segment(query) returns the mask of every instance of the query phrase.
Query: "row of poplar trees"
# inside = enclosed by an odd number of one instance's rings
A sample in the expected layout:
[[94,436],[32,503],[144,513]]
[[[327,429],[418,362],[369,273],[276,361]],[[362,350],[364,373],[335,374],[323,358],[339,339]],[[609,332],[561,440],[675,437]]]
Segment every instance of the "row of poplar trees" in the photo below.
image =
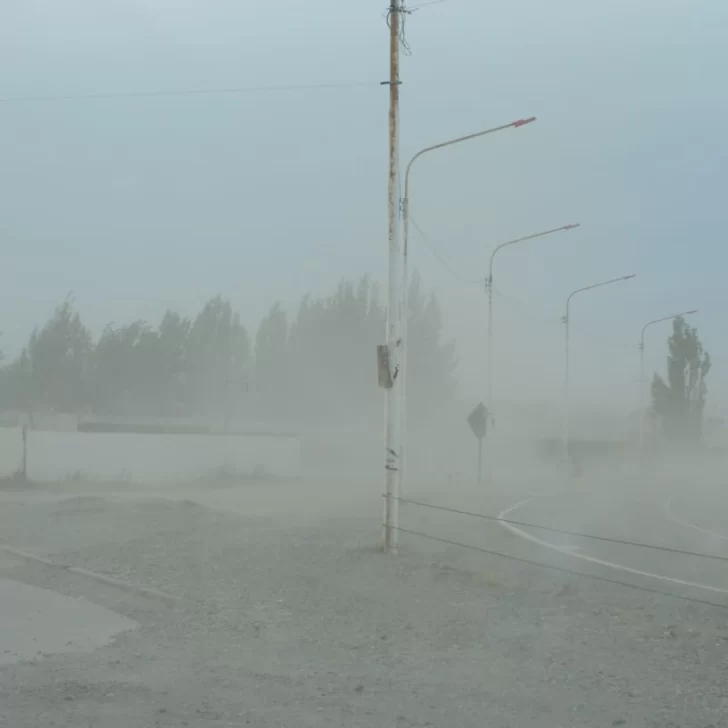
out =
[[[93,413],[99,415],[156,416],[253,417],[258,420],[283,421],[359,420],[363,417],[381,417],[381,393],[377,385],[376,347],[384,338],[386,314],[377,286],[366,276],[358,281],[343,281],[329,296],[304,298],[293,314],[276,303],[251,334],[229,301],[220,296],[210,299],[193,318],[168,310],[156,325],[140,320],[120,325],[108,325],[96,339],[92,336],[72,298],[64,300],[45,323],[34,331],[20,354],[0,368],[0,409],[40,412]],[[411,290],[410,357],[411,401],[418,417],[430,417],[454,395],[456,359],[453,344],[445,340],[440,309],[436,297],[423,291],[419,278],[414,279]]]

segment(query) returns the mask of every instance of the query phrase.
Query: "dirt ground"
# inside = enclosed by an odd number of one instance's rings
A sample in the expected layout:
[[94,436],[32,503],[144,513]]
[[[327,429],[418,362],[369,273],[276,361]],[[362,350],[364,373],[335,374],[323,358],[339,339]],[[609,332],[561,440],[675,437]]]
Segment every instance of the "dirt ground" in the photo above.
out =
[[[49,656],[0,668],[0,725],[16,728],[157,728],[242,726],[300,728],[329,726],[550,728],[611,726],[705,728],[728,725],[728,611],[554,572],[405,535],[398,557],[386,557],[377,550],[380,499],[353,495],[338,500],[351,506],[326,509],[316,499],[299,497],[304,484],[246,487],[239,499],[220,489],[176,494],[97,491],[59,496],[59,491],[3,494],[0,518],[0,543],[49,558],[53,566],[6,554],[0,562],[0,576],[93,602],[140,624],[92,653]],[[533,557],[529,547],[494,524],[477,526],[489,547]],[[65,568],[73,565],[171,595],[171,600],[140,594]],[[429,514],[408,519],[413,530],[430,528]]]

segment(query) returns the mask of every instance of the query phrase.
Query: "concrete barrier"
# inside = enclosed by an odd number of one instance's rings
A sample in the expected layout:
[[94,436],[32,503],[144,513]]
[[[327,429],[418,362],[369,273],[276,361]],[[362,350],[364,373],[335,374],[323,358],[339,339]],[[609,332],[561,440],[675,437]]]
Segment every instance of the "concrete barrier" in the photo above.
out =
[[9,478],[21,472],[23,467],[23,454],[24,450],[23,437],[23,431],[21,427],[0,427],[0,479],[5,478]]
[[45,482],[76,478],[103,481],[158,483],[214,478],[224,473],[232,477],[239,476],[294,478],[300,476],[300,443],[296,436],[106,433],[70,432],[31,430],[27,432],[27,477],[32,481]]

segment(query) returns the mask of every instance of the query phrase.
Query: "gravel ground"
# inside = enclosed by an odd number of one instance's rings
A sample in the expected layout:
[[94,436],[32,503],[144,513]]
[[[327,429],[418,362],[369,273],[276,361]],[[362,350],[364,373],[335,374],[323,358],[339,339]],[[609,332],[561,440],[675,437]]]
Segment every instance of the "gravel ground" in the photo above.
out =
[[[0,669],[0,726],[24,727],[175,728],[182,726],[322,727],[326,726],[543,728],[621,726],[704,728],[728,725],[728,612],[535,568],[407,536],[398,558],[386,558],[374,549],[379,514],[367,508],[296,527],[287,519],[216,512],[190,501],[153,500],[116,502],[97,494],[54,503],[3,503],[0,521],[3,543],[51,557],[55,563],[82,567],[173,595],[180,601],[173,607],[58,568],[14,559],[2,569],[6,576],[99,603],[139,622],[141,628],[90,654],[57,656]],[[488,544],[534,558],[532,548],[492,526]],[[408,523],[416,530],[427,526],[425,518]]]

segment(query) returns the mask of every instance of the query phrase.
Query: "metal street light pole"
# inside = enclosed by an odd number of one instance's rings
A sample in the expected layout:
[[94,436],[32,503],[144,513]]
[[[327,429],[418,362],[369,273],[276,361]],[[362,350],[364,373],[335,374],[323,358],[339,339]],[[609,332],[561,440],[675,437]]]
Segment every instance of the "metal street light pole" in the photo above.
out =
[[674,319],[678,317],[696,314],[698,310],[691,310],[656,319],[648,322],[642,327],[639,347],[640,351],[640,376],[639,380],[640,398],[639,421],[639,441],[640,453],[643,449],[644,431],[644,387],[645,383],[644,370],[644,342],[646,329],[655,324]]
[[502,248],[546,236],[556,232],[572,230],[580,226],[580,222],[575,224],[569,224],[502,243],[493,250],[490,257],[488,277],[486,281],[486,287],[488,295],[488,373],[487,391],[488,403],[488,408],[492,414],[493,408],[493,291],[493,264],[495,256]]
[[629,275],[620,277],[601,282],[577,289],[571,292],[567,298],[565,315],[563,319],[565,326],[565,367],[564,382],[563,405],[563,443],[565,459],[568,461],[569,455],[570,425],[569,398],[569,355],[570,351],[569,347],[570,341],[569,337],[570,321],[569,312],[571,299],[577,294],[597,288],[624,281],[634,278],[636,274]]
[[433,151],[475,139],[500,131],[511,128],[519,128],[536,121],[536,117],[529,117],[477,132],[423,148],[410,159],[406,167],[404,185],[404,194],[400,202],[400,209],[403,221],[403,238],[402,313],[401,334],[402,344],[400,352],[401,370],[400,368],[401,385],[400,413],[402,420],[400,454],[400,490],[404,480],[404,442],[406,438],[406,397],[407,365],[409,301],[408,267],[409,211],[409,182],[411,169],[414,162],[424,155]]

